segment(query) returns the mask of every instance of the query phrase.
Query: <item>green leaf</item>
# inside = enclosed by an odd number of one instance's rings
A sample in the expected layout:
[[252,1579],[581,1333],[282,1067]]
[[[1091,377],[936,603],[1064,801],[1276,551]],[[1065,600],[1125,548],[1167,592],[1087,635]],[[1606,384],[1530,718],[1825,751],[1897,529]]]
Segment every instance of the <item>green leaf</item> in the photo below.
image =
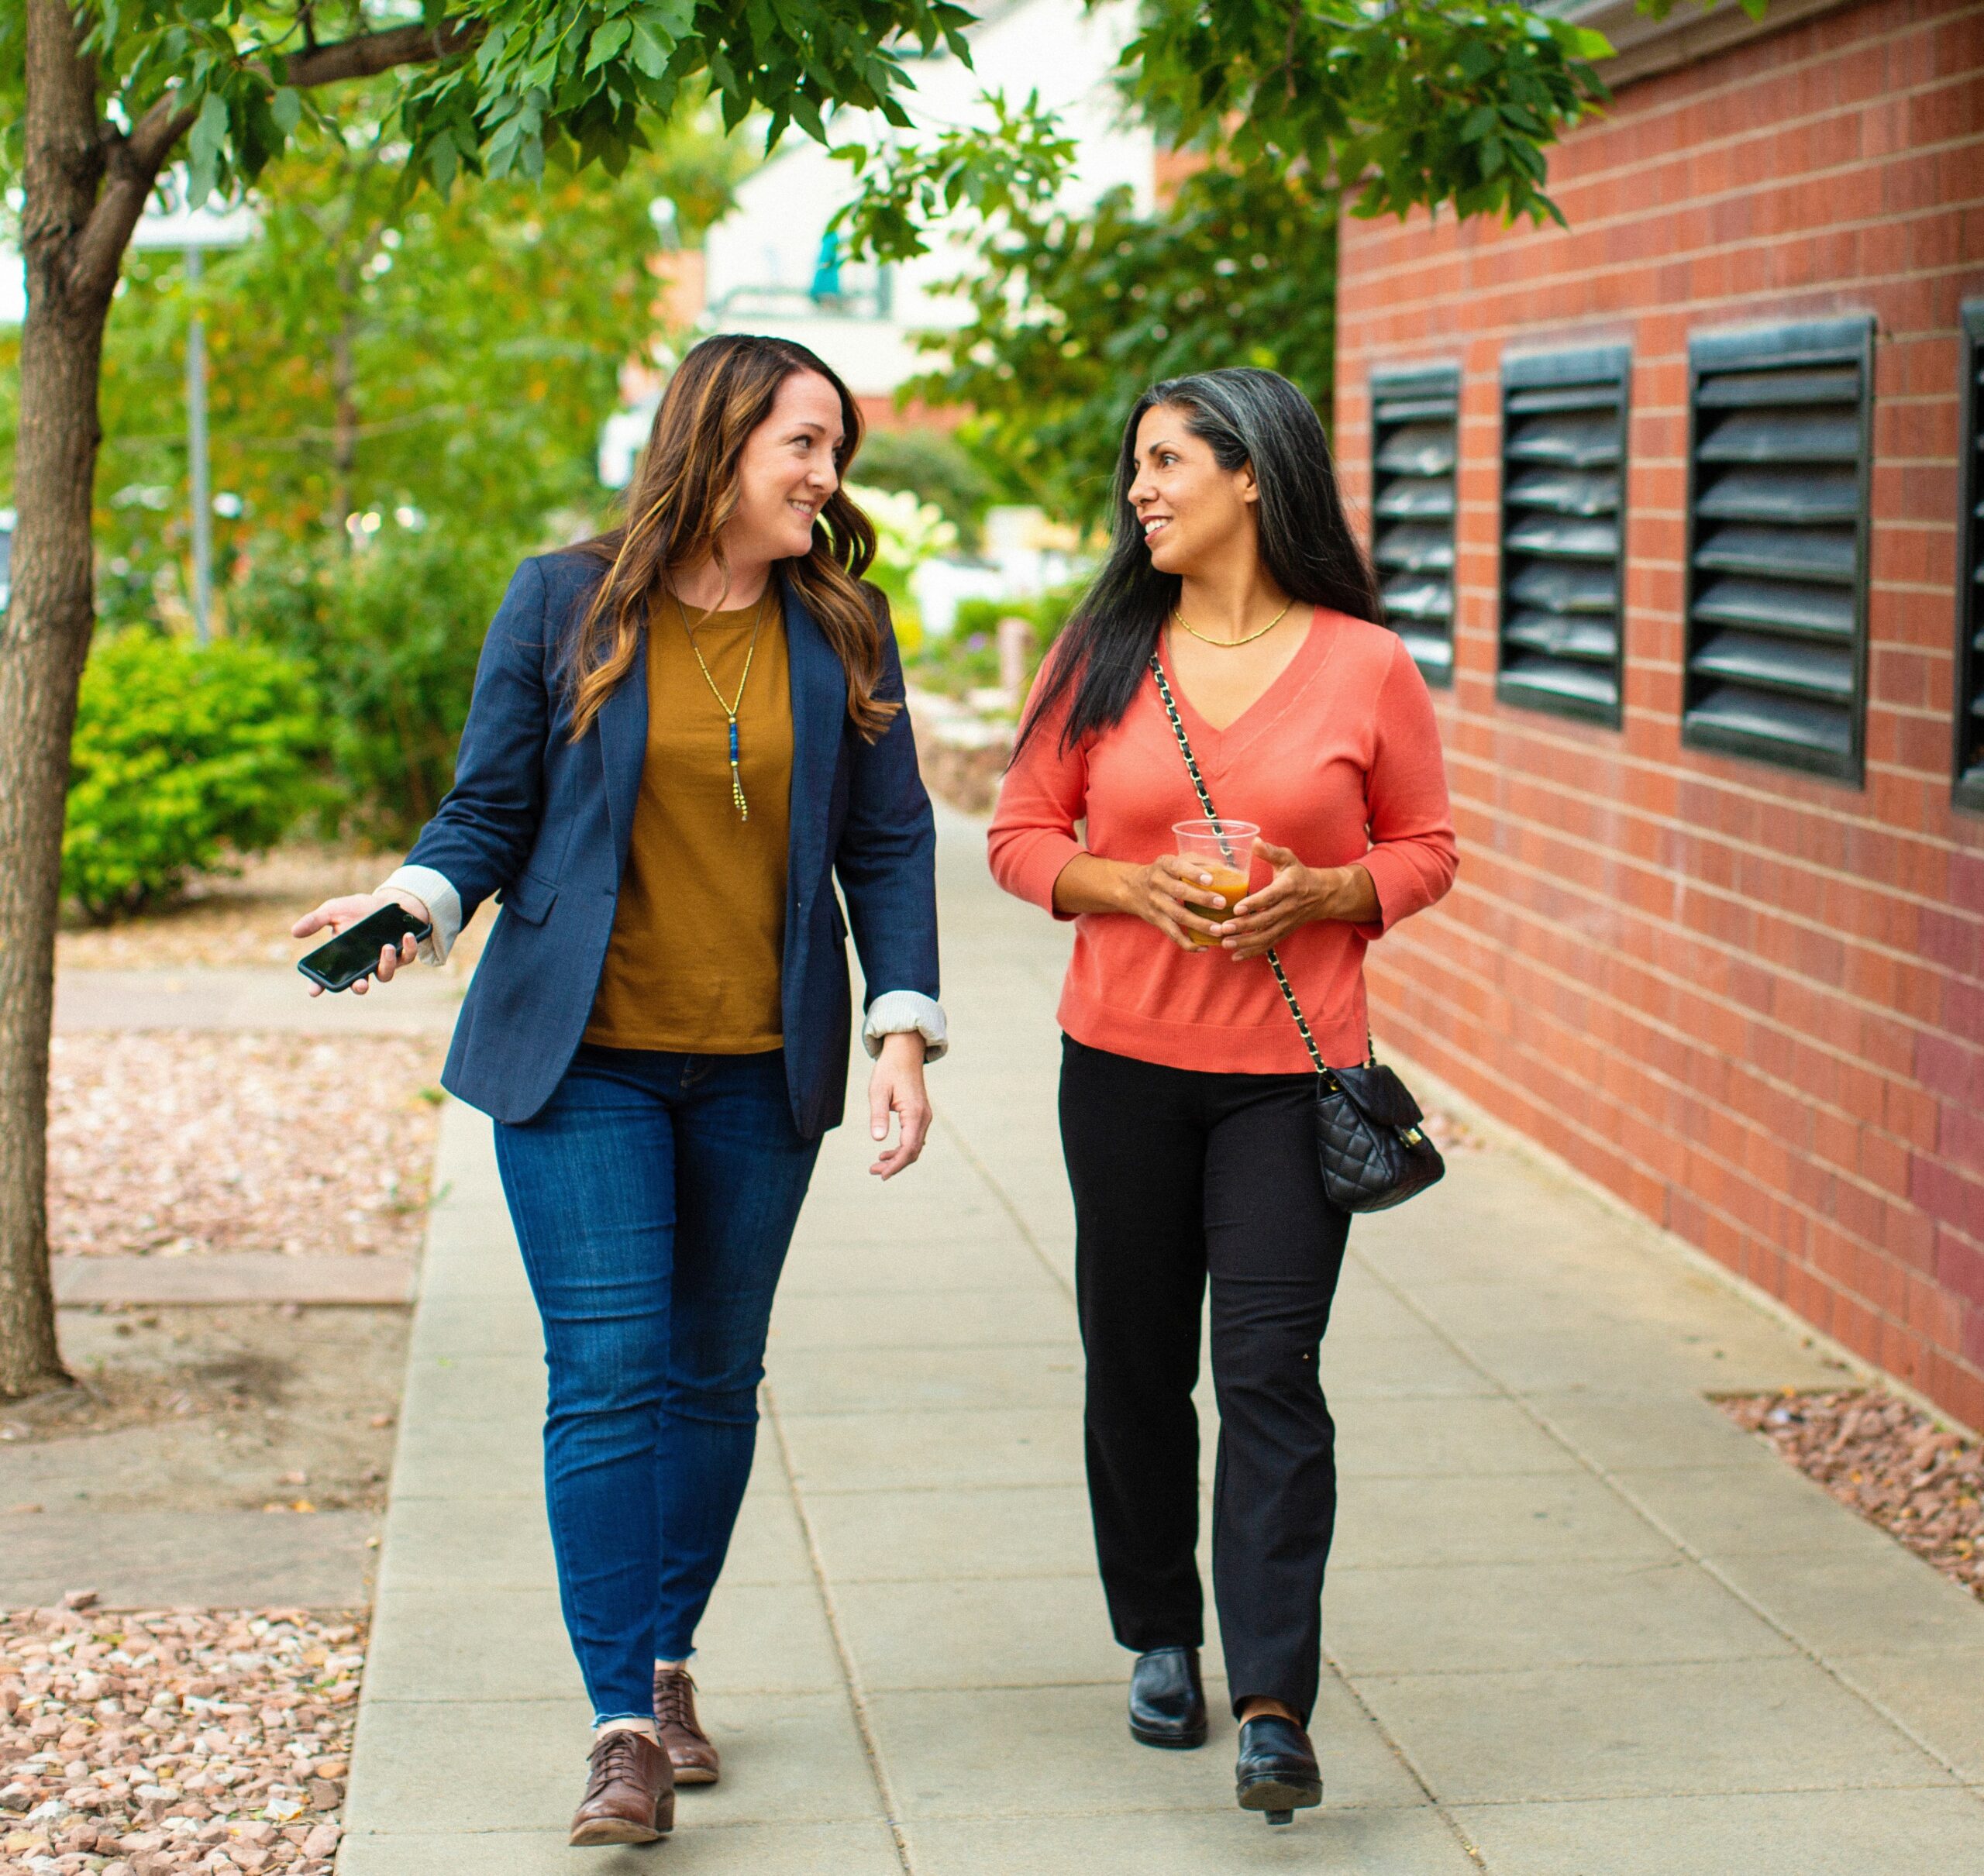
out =
[[284,136],[293,135],[301,118],[302,102],[300,93],[292,88],[280,87],[274,94],[270,102],[270,115]]
[[628,42],[632,29],[629,22],[623,17],[608,21],[593,33],[584,69],[588,74],[615,57]]
[[188,138],[189,153],[195,167],[211,170],[218,160],[224,146],[229,126],[226,103],[219,93],[209,91],[204,100]]
[[660,79],[666,73],[673,47],[671,43],[658,37],[653,27],[644,19],[633,22],[629,49],[636,67],[650,78]]

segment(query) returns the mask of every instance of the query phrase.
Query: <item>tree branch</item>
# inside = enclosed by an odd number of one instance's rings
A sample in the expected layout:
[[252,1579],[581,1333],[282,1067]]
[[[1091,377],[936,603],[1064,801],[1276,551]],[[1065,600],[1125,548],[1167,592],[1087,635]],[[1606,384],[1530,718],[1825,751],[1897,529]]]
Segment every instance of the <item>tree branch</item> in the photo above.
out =
[[127,136],[109,142],[107,181],[77,240],[69,268],[72,286],[81,295],[106,298],[113,291],[126,250],[162,167],[172,148],[191,128],[197,113],[177,106],[175,93],[159,100]]
[[[71,267],[71,284],[81,294],[106,296],[113,290],[129,242],[166,160],[196,119],[196,112],[179,107],[176,91],[160,99],[126,136],[111,141],[108,160],[108,180],[77,242]],[[284,82],[294,88],[309,88],[377,75],[403,64],[440,61],[473,48],[486,33],[486,22],[452,19],[437,26],[412,25],[308,48],[285,60]]]
[[486,21],[456,19],[432,27],[420,23],[311,47],[285,60],[285,82],[294,88],[307,88],[377,74],[403,64],[440,61],[473,49],[487,33]]

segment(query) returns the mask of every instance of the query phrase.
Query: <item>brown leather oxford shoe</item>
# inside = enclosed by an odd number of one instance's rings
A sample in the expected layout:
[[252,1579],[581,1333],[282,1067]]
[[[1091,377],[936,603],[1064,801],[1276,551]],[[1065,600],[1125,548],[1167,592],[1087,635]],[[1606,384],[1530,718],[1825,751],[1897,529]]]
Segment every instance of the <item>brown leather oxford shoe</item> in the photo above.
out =
[[721,1768],[718,1750],[700,1725],[696,1712],[694,1681],[685,1668],[656,1667],[653,1676],[653,1706],[659,1732],[670,1761],[677,1785],[712,1785],[718,1781]]
[[600,1735],[591,1749],[585,1795],[574,1816],[569,1843],[575,1847],[650,1843],[672,1830],[674,1810],[673,1779],[668,1754],[641,1733],[621,1729]]

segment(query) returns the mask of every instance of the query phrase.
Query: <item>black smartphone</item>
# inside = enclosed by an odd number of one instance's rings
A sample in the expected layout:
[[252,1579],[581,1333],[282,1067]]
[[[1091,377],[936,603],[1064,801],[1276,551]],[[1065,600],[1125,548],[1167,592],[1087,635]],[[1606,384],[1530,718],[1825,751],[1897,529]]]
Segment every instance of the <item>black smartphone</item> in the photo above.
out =
[[344,930],[329,942],[299,960],[297,967],[305,976],[329,992],[342,992],[376,970],[382,949],[389,945],[397,948],[408,935],[423,941],[431,933],[431,924],[418,921],[397,902],[392,902]]

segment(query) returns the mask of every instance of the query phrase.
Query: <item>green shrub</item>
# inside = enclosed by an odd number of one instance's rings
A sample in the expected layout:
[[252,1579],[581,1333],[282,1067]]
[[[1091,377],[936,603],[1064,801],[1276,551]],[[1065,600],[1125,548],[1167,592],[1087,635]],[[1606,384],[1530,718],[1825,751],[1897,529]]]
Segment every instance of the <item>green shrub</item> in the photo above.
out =
[[337,798],[325,813],[332,828],[395,848],[405,845],[449,789],[483,637],[519,555],[510,544],[470,542],[439,530],[388,529],[355,553],[336,544],[311,552],[271,544],[257,551],[229,606],[235,626],[308,664],[329,718],[329,750]]
[[83,674],[73,744],[62,866],[64,890],[97,922],[136,912],[172,895],[195,873],[230,869],[229,855],[263,851],[279,839],[316,796],[313,766],[321,748],[321,721],[306,671],[262,645],[222,640],[203,649],[139,628],[99,638]]

